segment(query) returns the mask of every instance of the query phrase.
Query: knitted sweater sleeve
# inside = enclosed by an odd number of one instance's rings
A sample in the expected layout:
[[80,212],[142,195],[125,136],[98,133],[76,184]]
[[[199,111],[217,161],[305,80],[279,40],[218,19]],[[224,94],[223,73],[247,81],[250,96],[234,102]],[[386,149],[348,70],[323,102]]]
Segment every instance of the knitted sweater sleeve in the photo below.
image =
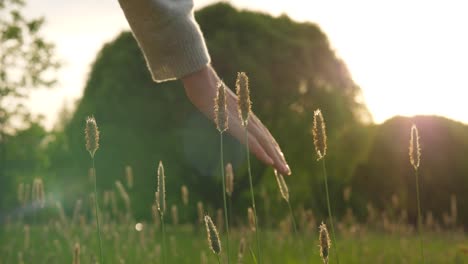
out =
[[119,0],[120,5],[125,15],[135,37],[139,45],[142,50],[154,81],[159,82],[180,78],[201,69],[209,63],[210,59],[204,40],[202,33],[194,17],[193,6],[193,0]]

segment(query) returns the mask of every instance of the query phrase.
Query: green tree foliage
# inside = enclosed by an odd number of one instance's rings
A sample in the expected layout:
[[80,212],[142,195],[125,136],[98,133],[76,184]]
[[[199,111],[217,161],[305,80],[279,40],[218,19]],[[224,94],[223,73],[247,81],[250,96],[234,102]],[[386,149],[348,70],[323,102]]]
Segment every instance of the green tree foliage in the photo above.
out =
[[[19,0],[1,0],[0,3],[0,193],[11,187],[9,183],[11,176],[6,174],[6,166],[11,163],[15,163],[17,157],[8,152],[12,147],[8,146],[8,142],[17,127],[12,122],[25,124],[24,122],[29,120],[28,113],[22,104],[22,100],[26,98],[31,89],[41,87],[49,87],[53,85],[55,81],[54,71],[59,65],[54,55],[54,47],[41,36],[41,29],[44,22],[44,18],[35,18],[31,19],[24,17],[22,12],[26,2]],[[30,128],[38,125],[33,123]]]
[[[414,172],[410,164],[408,150],[410,135],[410,129],[413,122],[418,127],[421,147],[420,181],[422,188],[421,196],[423,216],[431,210],[436,221],[443,225],[443,214],[451,216],[450,195],[456,195],[458,210],[458,223],[468,223],[468,199],[466,195],[468,164],[465,156],[468,151],[468,127],[460,123],[449,120],[445,118],[428,116],[421,116],[413,118],[396,117],[377,127],[368,158],[357,169],[353,179],[353,184],[358,202],[363,207],[368,201],[375,207],[381,210],[389,210],[392,206],[392,195],[398,196],[399,204],[398,210],[407,210],[409,219],[415,223],[417,216],[416,191]],[[360,212],[366,210],[361,208]]]
[[[179,200],[179,185],[186,184],[191,190],[192,198],[208,201],[216,208],[221,207],[221,195],[215,183],[219,180],[217,134],[213,125],[195,109],[185,97],[184,90],[179,82],[157,84],[153,83],[137,44],[130,33],[122,33],[115,41],[105,46],[99,54],[92,68],[84,94],[75,114],[66,130],[69,148],[67,159],[74,162],[62,170],[69,184],[84,183],[90,162],[84,146],[83,129],[86,116],[95,115],[101,131],[101,146],[96,155],[99,190],[113,188],[114,180],[124,180],[124,168],[127,164],[133,167],[135,178],[134,191],[130,190],[133,198],[133,209],[137,216],[148,216],[156,184],[156,168],[159,160],[164,160],[167,176],[169,204]],[[330,134],[331,162],[336,165],[352,153],[354,158],[345,164],[350,164],[360,155],[354,155],[362,146],[348,145],[346,156],[336,152],[343,146],[333,141],[346,139],[346,135],[360,127],[361,121],[370,119],[364,104],[359,103],[360,90],[353,82],[344,64],[333,53],[326,37],[315,24],[297,23],[284,16],[277,18],[262,14],[237,10],[226,4],[217,4],[205,8],[196,14],[207,42],[215,69],[228,85],[233,88],[237,71],[246,71],[250,77],[253,109],[271,130],[283,147],[294,174],[291,182],[293,195],[310,205],[321,207],[317,185],[319,166],[315,162],[311,134],[313,110],[320,107],[325,114]],[[247,185],[243,152],[238,143],[229,137],[226,148],[226,160],[233,163],[236,173],[236,189],[233,199],[239,203],[245,202],[244,191]],[[259,163],[254,163],[256,184],[262,181],[274,183],[272,172]],[[333,173],[340,173],[339,177],[352,175],[353,166],[339,165]],[[77,193],[67,192],[70,202],[77,198]],[[336,185],[335,192],[341,192]]]

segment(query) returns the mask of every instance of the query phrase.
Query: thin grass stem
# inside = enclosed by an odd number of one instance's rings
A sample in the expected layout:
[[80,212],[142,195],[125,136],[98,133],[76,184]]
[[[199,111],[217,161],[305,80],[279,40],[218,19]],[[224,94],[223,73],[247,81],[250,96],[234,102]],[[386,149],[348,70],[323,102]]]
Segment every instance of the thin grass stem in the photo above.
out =
[[332,212],[330,202],[329,190],[328,185],[328,179],[325,161],[325,158],[322,158],[322,165],[325,182],[325,186],[326,192],[327,203],[329,218],[332,234],[334,247],[335,247],[334,253],[338,264],[339,264],[338,249],[334,226]]
[[250,155],[248,139],[248,132],[246,126],[245,128],[245,138],[246,154],[247,158],[248,172],[249,180],[252,205],[253,210],[255,219],[255,225],[256,229],[255,232],[256,236],[256,240],[258,255],[258,262],[262,264],[262,256],[261,252],[259,235],[260,231],[258,226],[258,222],[256,206],[254,193],[253,186],[251,168],[250,159]]
[[422,224],[421,209],[420,200],[419,181],[419,173],[418,169],[415,170],[416,182],[417,201],[418,207],[418,232],[420,243],[420,250],[422,263],[425,263],[424,254],[423,244],[422,233]]
[[97,230],[99,246],[100,259],[100,263],[104,264],[104,260],[102,246],[102,242],[100,228],[99,209],[98,197],[97,188],[97,179],[95,165],[95,161],[93,156],[92,158],[92,164],[94,183],[94,192],[95,210],[96,218]]
[[302,237],[300,237],[298,232],[297,230],[297,226],[295,217],[293,212],[292,207],[289,201],[286,201],[288,205],[289,211],[291,216],[293,228],[294,230],[294,235],[299,241],[302,255],[304,263],[307,263],[306,253],[304,249],[304,245]]
[[162,248],[163,262],[164,264],[167,263],[166,244],[166,232],[164,220],[164,213],[160,213],[161,223],[163,236],[162,241]]
[[220,155],[221,171],[222,181],[223,189],[222,187],[223,193],[224,213],[225,220],[226,224],[226,233],[227,239],[226,243],[227,253],[227,260],[228,264],[230,263],[230,245],[229,240],[230,242],[229,231],[229,222],[227,209],[226,192],[225,177],[224,168],[224,164],[223,143],[223,133],[220,133]]

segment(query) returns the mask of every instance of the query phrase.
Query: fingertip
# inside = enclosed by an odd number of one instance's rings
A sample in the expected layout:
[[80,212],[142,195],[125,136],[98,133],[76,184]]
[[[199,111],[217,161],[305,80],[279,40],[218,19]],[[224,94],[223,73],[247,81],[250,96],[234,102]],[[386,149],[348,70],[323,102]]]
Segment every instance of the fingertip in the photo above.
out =
[[286,169],[286,175],[289,176],[292,174],[291,170],[288,164],[285,165]]

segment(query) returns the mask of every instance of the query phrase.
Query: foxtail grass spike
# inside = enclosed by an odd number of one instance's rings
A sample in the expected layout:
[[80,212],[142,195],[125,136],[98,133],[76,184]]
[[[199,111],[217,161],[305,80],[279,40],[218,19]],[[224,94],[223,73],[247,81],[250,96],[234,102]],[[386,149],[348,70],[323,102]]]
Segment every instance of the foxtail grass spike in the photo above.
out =
[[103,254],[101,233],[100,231],[99,208],[98,196],[97,187],[97,180],[96,173],[94,156],[99,147],[99,143],[100,133],[95,119],[92,115],[91,117],[87,117],[86,122],[85,133],[86,149],[90,154],[92,161],[92,171],[94,187],[94,196],[95,208],[97,231],[98,239],[99,243],[100,263],[104,264],[104,259]]
[[236,87],[236,91],[238,98],[238,109],[240,118],[244,127],[246,127],[248,123],[249,116],[251,112],[251,106],[249,86],[249,80],[245,72],[240,72],[237,74]]
[[73,264],[80,264],[80,244],[78,243],[76,243],[74,247],[73,260]]
[[186,185],[183,185],[181,188],[181,195],[182,201],[185,206],[187,206],[189,202],[189,193],[188,189]]
[[331,244],[328,231],[326,225],[322,222],[320,226],[319,227],[319,239],[320,255],[324,263],[326,264],[328,263],[329,251]]
[[250,206],[248,209],[248,220],[250,229],[255,232],[256,230],[256,221],[253,209]]
[[207,215],[204,218],[207,234],[209,246],[210,248],[216,255],[220,255],[221,251],[221,243],[220,241],[218,232],[211,218]]
[[289,202],[289,192],[288,187],[284,179],[283,175],[277,172],[277,170],[274,170],[275,177],[280,191],[281,195],[285,201]]
[[100,134],[96,121],[94,117],[87,117],[86,122],[85,134],[86,144],[86,148],[89,153],[90,153],[91,157],[94,157],[95,153],[99,147],[99,142]]
[[159,199],[157,199],[157,203],[158,209],[160,212],[160,214],[164,214],[166,210],[166,201],[165,178],[164,167],[162,161],[159,162],[159,163],[157,175],[158,175],[157,180],[158,180],[157,191]]
[[227,105],[227,101],[225,87],[224,83],[220,81],[217,85],[217,94],[215,98],[215,104],[214,108],[215,116],[215,121],[217,128],[220,133],[222,133],[228,129],[228,122]]
[[127,186],[130,190],[131,189],[133,188],[133,184],[134,180],[132,167],[130,166],[126,166],[125,168],[126,178]]
[[172,221],[174,226],[177,226],[179,221],[178,218],[178,210],[177,205],[172,205],[171,210],[172,217]]
[[419,133],[417,127],[413,124],[411,128],[411,132],[409,146],[409,152],[410,162],[412,166],[413,166],[415,170],[418,170],[420,164],[421,152],[419,141]]
[[243,261],[246,249],[246,241],[244,237],[242,237],[239,244],[238,257],[238,264],[244,263],[243,262]]
[[314,144],[317,155],[317,160],[321,160],[322,159],[326,156],[327,146],[327,142],[326,127],[322,112],[318,109],[314,111],[313,128],[313,134]]
[[419,141],[419,133],[417,127],[413,124],[411,128],[411,132],[409,146],[409,152],[410,162],[413,167],[415,172],[416,184],[416,191],[418,210],[418,229],[420,244],[420,251],[422,263],[426,262],[425,261],[424,256],[424,249],[422,237],[422,223],[421,204],[420,200],[419,181],[419,170],[421,155],[421,151]]
[[197,212],[198,220],[199,224],[202,224],[204,220],[204,209],[203,204],[200,200],[198,203],[197,201]]
[[233,164],[229,163],[226,166],[225,170],[226,184],[226,192],[231,198],[234,188],[234,177],[232,165]]

